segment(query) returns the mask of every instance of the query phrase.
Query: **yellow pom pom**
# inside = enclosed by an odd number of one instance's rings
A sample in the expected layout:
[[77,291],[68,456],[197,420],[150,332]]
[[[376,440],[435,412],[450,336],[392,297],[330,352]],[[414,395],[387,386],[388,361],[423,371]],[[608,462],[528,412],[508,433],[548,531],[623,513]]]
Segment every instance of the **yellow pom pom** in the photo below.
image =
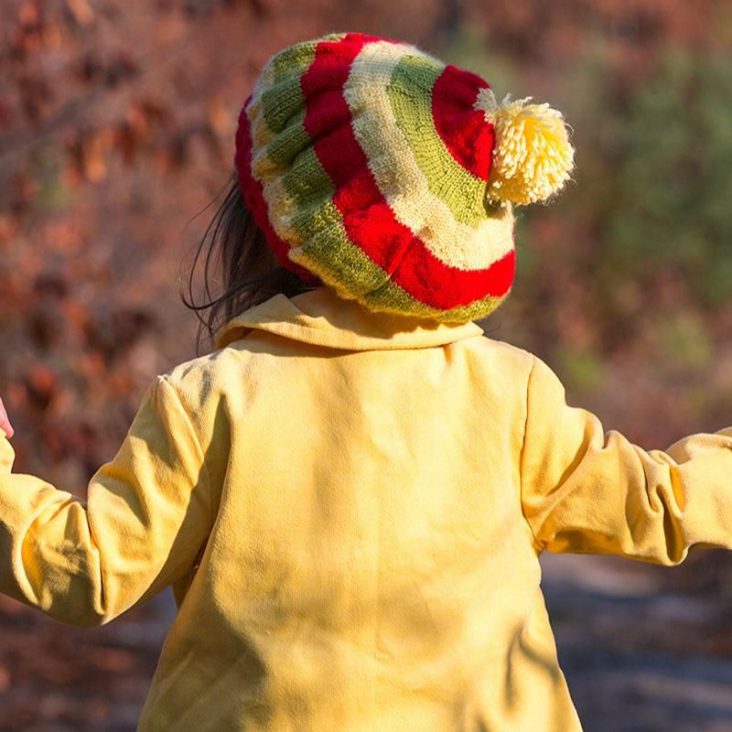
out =
[[512,101],[508,94],[499,105],[491,89],[483,89],[479,94],[474,108],[484,111],[486,119],[494,125],[496,140],[487,193],[489,199],[523,205],[546,200],[561,189],[569,178],[574,164],[574,150],[569,141],[567,127],[560,112],[546,104],[529,104],[531,97]]

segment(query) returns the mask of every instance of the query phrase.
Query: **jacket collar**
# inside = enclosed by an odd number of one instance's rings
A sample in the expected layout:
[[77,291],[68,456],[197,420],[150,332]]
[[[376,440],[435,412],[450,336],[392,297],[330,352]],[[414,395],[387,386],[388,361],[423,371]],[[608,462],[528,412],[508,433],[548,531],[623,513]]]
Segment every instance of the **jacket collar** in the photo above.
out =
[[379,350],[420,348],[444,345],[460,339],[482,335],[484,330],[473,321],[462,324],[448,324],[408,317],[372,312],[354,301],[341,298],[330,287],[321,287],[289,298],[281,293],[243,312],[226,323],[215,334],[215,345],[218,350],[243,337],[252,330],[260,330],[298,341],[343,350]]

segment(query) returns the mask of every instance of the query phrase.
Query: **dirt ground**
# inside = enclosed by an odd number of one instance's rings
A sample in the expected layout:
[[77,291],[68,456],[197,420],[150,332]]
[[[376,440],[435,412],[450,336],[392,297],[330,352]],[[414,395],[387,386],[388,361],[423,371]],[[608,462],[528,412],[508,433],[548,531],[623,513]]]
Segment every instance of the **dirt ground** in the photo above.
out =
[[732,732],[732,612],[718,602],[665,590],[662,578],[667,569],[609,558],[544,555],[543,560],[545,594],[557,640],[561,662],[586,732]]

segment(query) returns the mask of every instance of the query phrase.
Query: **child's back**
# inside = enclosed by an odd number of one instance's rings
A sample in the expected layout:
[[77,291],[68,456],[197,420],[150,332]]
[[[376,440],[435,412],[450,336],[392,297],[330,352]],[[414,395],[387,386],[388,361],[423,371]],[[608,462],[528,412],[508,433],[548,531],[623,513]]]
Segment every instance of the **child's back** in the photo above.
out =
[[374,315],[321,289],[290,300],[279,295],[234,321],[219,342],[244,337],[211,356],[178,367],[170,381],[185,394],[195,430],[210,449],[205,462],[208,483],[196,500],[206,503],[212,522],[211,536],[164,650],[141,729],[363,730],[578,729],[560,669],[539,585],[540,570],[530,528],[522,514],[520,458],[526,420],[526,387],[534,359],[526,352],[486,339],[476,324],[401,330],[405,323]]

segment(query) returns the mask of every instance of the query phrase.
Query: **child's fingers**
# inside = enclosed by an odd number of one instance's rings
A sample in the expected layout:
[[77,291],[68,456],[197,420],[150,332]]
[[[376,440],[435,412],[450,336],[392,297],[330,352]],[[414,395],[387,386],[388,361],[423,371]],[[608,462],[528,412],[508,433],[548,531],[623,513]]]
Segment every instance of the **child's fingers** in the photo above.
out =
[[14,431],[10,423],[8,416],[1,398],[0,399],[0,427],[5,433],[7,437],[13,437]]

